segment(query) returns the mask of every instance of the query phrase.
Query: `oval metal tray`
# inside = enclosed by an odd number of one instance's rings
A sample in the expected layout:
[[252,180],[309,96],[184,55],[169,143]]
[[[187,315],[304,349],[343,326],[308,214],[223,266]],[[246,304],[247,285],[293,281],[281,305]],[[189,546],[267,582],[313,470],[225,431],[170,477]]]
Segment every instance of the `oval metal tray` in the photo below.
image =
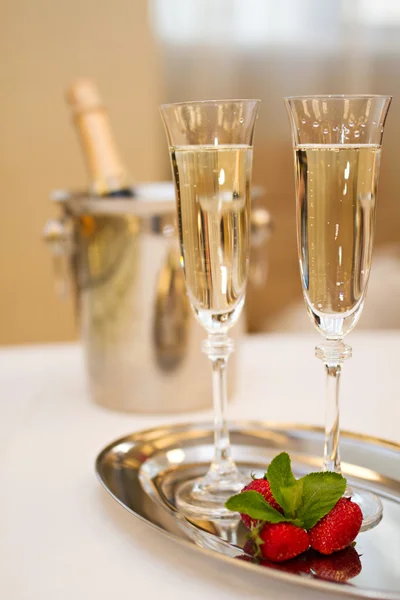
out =
[[[211,423],[168,425],[136,433],[113,442],[100,453],[96,462],[96,470],[101,482],[114,499],[135,516],[173,539],[204,552],[212,553],[216,560],[228,561],[234,568],[255,569],[267,577],[281,579],[294,584],[356,597],[400,600],[400,445],[350,433],[342,433],[341,448],[343,472],[350,483],[373,491],[381,497],[384,507],[384,517],[375,529],[358,535],[356,548],[361,557],[361,572],[345,584],[319,579],[311,569],[285,567],[257,565],[244,555],[243,548],[246,538],[246,529],[240,524],[234,540],[231,532],[222,531],[212,523],[190,521],[177,512],[174,502],[174,489],[178,482],[205,472],[212,457],[213,432]],[[238,422],[230,425],[234,458],[245,473],[263,474],[272,457],[284,449],[291,454],[294,473],[298,476],[320,467],[324,432],[320,428],[253,422]]]

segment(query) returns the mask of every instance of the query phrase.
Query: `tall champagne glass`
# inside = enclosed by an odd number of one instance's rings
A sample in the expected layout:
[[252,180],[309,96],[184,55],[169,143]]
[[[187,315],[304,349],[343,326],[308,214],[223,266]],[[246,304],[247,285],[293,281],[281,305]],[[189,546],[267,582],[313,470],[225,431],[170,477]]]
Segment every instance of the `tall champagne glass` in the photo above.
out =
[[[326,365],[327,385],[326,425],[323,466],[324,470],[341,472],[339,451],[339,381],[344,360],[351,357],[351,349],[342,339],[354,328],[362,312],[369,278],[375,225],[375,212],[383,131],[391,98],[386,96],[332,96],[289,97],[285,99],[291,125],[295,159],[298,253],[303,294],[309,316],[326,341],[316,348],[316,355]],[[382,516],[382,503],[378,497],[364,489],[348,489],[346,494],[359,504],[363,513],[363,531],[378,524]]]
[[176,194],[181,256],[188,296],[195,315],[208,334],[202,348],[211,361],[213,378],[214,420],[214,457],[206,476],[181,483],[176,492],[176,505],[185,515],[212,519],[232,519],[232,513],[224,507],[226,499],[240,490],[246,482],[232,459],[226,416],[227,395],[226,372],[228,357],[234,349],[234,344],[227,331],[238,321],[244,303],[249,264],[250,242],[250,190],[252,167],[252,141],[259,100],[220,100],[164,105],[160,107],[167,135]]

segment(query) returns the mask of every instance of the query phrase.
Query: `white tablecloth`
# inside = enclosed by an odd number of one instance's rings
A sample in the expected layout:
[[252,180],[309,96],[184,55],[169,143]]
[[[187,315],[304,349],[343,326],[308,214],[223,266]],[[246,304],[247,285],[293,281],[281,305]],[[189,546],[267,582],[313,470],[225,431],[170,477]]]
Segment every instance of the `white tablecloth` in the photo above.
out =
[[[275,583],[258,576],[252,579],[240,571],[192,551],[187,551],[135,519],[114,502],[100,486],[94,474],[94,460],[99,450],[116,437],[161,423],[203,419],[212,413],[159,416],[140,416],[114,413],[91,404],[86,391],[82,351],[78,345],[49,345],[0,349],[0,581],[1,597],[8,600],[105,600],[120,598],[160,598],[164,600],[217,599],[241,600],[251,595],[255,598],[327,598],[327,595]],[[313,345],[320,338],[311,336],[276,335],[248,337],[241,344],[239,383],[236,395],[230,406],[230,418],[268,419],[272,421],[324,424],[324,377],[322,364],[313,356]],[[346,363],[343,376],[341,425],[346,429],[400,441],[400,380],[399,376],[400,332],[354,333],[349,339],[354,348],[354,358]]]

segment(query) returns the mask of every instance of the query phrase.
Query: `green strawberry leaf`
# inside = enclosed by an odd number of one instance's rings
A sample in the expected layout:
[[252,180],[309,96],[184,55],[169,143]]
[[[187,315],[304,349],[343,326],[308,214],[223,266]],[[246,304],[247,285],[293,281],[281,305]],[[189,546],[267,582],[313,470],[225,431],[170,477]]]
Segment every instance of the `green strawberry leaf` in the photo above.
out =
[[280,494],[282,498],[282,503],[280,504],[284,510],[285,515],[293,519],[296,515],[297,508],[302,504],[303,494],[303,480],[299,479],[294,484],[287,487],[282,487],[280,490]]
[[253,490],[242,492],[229,498],[225,504],[225,507],[232,511],[243,513],[257,520],[266,521],[270,523],[277,523],[290,520],[275,509],[267,502],[261,494]]
[[301,478],[298,482],[302,482],[303,489],[302,500],[296,511],[296,518],[301,520],[305,529],[310,529],[331,510],[342,496],[346,488],[346,480],[343,476],[333,472],[319,472],[315,473],[311,473]]
[[273,459],[269,465],[267,471],[267,476],[272,494],[276,501],[283,509],[285,514],[292,516],[293,511],[292,508],[296,501],[290,497],[290,493],[288,490],[286,495],[282,494],[282,489],[289,489],[293,487],[293,493],[296,493],[294,487],[296,484],[296,480],[291,469],[291,461],[289,456],[286,452],[282,452]]

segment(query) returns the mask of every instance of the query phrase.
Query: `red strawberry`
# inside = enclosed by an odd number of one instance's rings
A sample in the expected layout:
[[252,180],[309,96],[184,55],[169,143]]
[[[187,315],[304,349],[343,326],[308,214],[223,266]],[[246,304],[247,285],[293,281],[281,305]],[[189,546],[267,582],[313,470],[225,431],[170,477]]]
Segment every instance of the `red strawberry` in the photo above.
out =
[[[262,478],[263,479],[255,479],[249,484],[242,489],[242,492],[247,491],[255,491],[261,494],[270,505],[277,510],[282,513],[283,513],[282,509],[279,505],[274,498],[270,489],[270,485],[267,480]],[[251,529],[252,527],[257,525],[257,521],[245,514],[241,514],[241,519],[247,528]]]
[[266,523],[258,534],[262,541],[258,542],[262,556],[268,560],[275,562],[282,562],[293,558],[306,551],[309,547],[310,543],[308,534],[305,530],[290,523],[284,522],[274,524]]
[[324,517],[309,531],[311,546],[314,550],[327,555],[345,548],[351,544],[358,534],[361,527],[363,517],[362,512],[359,506],[348,498],[341,498],[330,512]]
[[330,556],[324,556],[314,553],[310,559],[311,567],[312,572],[319,578],[325,580],[343,583],[356,576],[361,572],[362,567],[359,555],[354,547],[350,546]]

